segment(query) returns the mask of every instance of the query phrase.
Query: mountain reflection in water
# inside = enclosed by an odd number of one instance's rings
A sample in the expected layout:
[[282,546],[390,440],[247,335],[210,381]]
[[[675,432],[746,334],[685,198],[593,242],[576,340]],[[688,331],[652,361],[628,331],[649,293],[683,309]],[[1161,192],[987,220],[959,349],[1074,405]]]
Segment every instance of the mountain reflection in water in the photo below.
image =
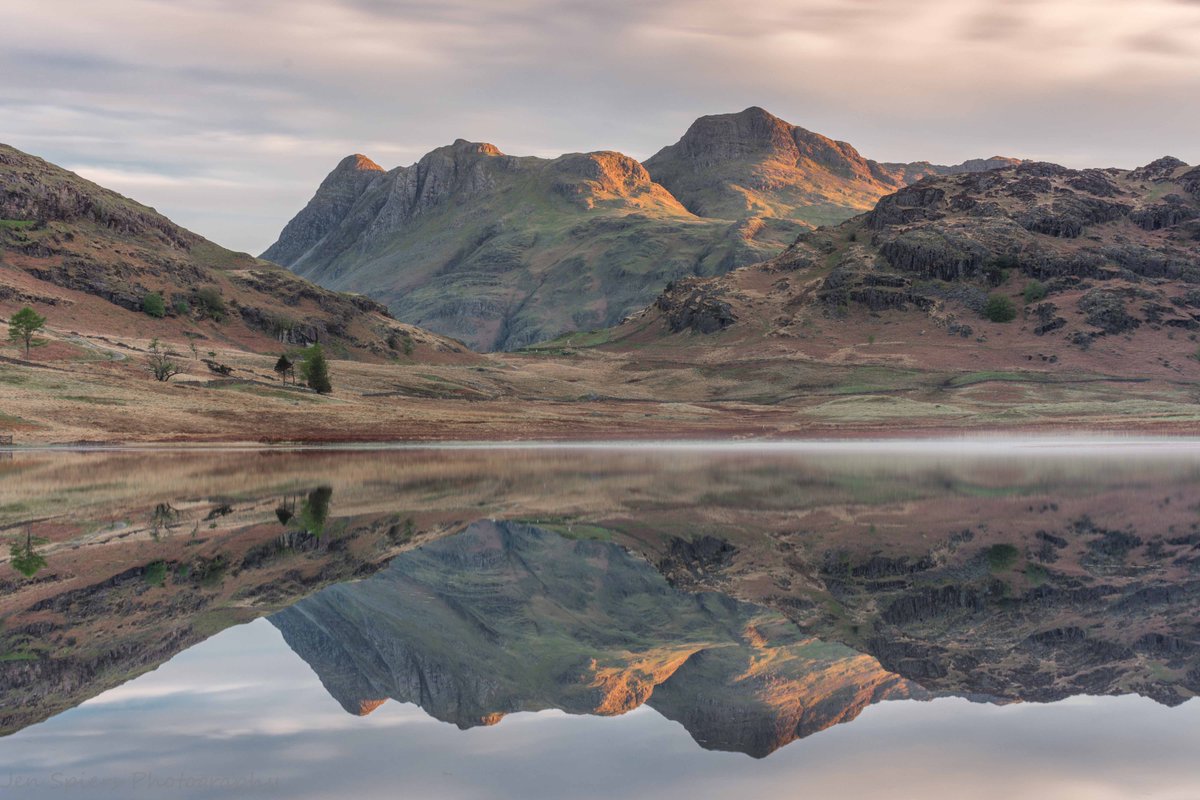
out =
[[[1200,692],[1200,450],[1147,447],[1014,449],[963,456],[931,448],[870,450],[505,450],[18,454],[1,464],[0,532],[0,732],[14,734],[117,687],[114,697],[153,677],[136,678],[231,626],[266,616],[344,710],[374,718],[386,700],[415,704],[431,717],[464,728],[493,725],[514,712],[558,711],[610,717],[644,706],[681,725],[701,747],[765,757],[791,742],[852,720],[879,701],[962,698],[987,707],[1111,694],[1176,707]],[[90,705],[53,720],[60,729],[82,719]],[[18,748],[25,733],[0,742],[0,764],[7,744]]]

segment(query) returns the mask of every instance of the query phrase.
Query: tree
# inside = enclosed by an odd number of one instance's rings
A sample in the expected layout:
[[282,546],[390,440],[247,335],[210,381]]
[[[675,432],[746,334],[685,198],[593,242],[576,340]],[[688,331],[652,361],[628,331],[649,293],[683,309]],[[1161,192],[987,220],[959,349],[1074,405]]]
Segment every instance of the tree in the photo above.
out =
[[332,392],[328,366],[322,347],[318,344],[314,344],[304,351],[300,368],[301,375],[309,387],[321,394],[327,394]]
[[27,529],[27,537],[24,543],[14,543],[10,549],[10,564],[19,572],[26,577],[31,577],[47,565],[46,559],[35,552],[31,529]]
[[293,382],[295,381],[294,362],[290,360],[286,354],[282,354],[279,358],[274,367],[274,371],[280,375],[282,381],[286,382],[289,372],[292,376]]
[[161,346],[159,341],[156,337],[149,346],[147,368],[158,381],[165,382],[174,376],[183,372],[182,366],[173,360],[173,354]]
[[145,295],[142,302],[142,309],[144,313],[156,318],[163,318],[166,313],[166,306],[162,295],[156,292],[152,292]]
[[9,321],[9,339],[15,343],[23,344],[28,358],[31,347],[43,343],[35,340],[34,335],[45,326],[46,318],[37,314],[30,307],[26,306],[12,316]]
[[1008,297],[998,294],[992,294],[988,298],[983,308],[983,316],[992,322],[1003,323],[1011,322],[1017,315],[1015,304]]

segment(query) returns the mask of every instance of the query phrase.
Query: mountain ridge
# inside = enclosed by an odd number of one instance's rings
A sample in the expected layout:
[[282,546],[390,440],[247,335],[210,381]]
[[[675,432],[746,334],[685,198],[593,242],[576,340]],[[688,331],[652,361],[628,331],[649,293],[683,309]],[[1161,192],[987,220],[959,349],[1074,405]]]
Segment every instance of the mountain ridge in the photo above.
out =
[[[479,350],[517,349],[568,331],[610,326],[649,303],[660,288],[678,277],[717,275],[776,254],[807,226],[846,219],[911,176],[995,166],[994,160],[978,160],[947,168],[928,164],[882,165],[864,159],[851,147],[789,125],[759,108],[700,119],[678,143],[641,162],[616,151],[569,153],[553,158],[508,156],[492,144],[459,140],[429,152],[411,166],[360,169],[358,154],[344,158],[263,255],[322,285],[366,294],[385,301],[399,318],[461,339]],[[707,159],[726,164],[755,149],[763,137],[805,162],[805,169],[760,169],[724,194],[742,192],[742,208],[707,199],[669,163],[672,148],[708,153]],[[725,126],[733,120],[734,145],[706,146],[697,130]],[[815,183],[836,184],[833,189],[805,189]],[[737,163],[736,169],[753,172],[755,166]]]

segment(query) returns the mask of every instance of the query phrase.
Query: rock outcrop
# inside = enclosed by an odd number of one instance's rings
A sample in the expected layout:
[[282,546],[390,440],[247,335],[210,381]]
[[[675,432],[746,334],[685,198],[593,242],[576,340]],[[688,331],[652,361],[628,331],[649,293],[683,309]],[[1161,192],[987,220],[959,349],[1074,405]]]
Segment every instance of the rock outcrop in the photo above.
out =
[[[1031,161],[993,170],[928,177],[881,198],[873,210],[837,226],[805,232],[777,258],[712,279],[695,279],[673,285],[650,310],[632,319],[630,329],[645,327],[648,320],[661,319],[663,331],[759,335],[767,321],[780,333],[808,310],[838,320],[857,313],[916,312],[928,317],[930,325],[962,338],[974,338],[989,296],[999,294],[1024,311],[1023,319],[1037,337],[1061,338],[1063,345],[1087,348],[1099,338],[1161,333],[1170,340],[1176,330],[1200,330],[1200,315],[1188,299],[1200,284],[1200,201],[1186,182],[1195,170],[1169,156],[1135,170],[1075,169]],[[1115,374],[1132,365],[1113,364]]]

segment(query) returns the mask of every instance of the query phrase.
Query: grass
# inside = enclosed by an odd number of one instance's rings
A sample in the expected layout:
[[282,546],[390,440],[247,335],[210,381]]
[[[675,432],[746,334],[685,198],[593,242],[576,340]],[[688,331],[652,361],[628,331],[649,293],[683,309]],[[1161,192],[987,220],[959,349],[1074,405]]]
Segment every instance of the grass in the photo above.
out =
[[96,405],[123,406],[127,405],[126,401],[118,399],[81,395],[72,395],[61,398],[65,400]]
[[578,540],[612,541],[612,531],[596,525],[563,523],[545,524],[537,524],[538,528],[555,533],[567,539]]
[[322,402],[322,397],[310,393],[293,390],[271,388],[251,383],[234,382],[214,385],[210,388],[236,391],[266,398],[291,401]]
[[998,381],[1034,383],[1052,383],[1061,381],[1055,375],[1045,373],[999,371],[979,371],[956,376],[949,379],[945,385],[949,387],[963,387],[981,383]]
[[965,413],[960,409],[954,406],[919,401],[901,397],[878,395],[859,395],[831,400],[809,409],[809,414],[845,422],[903,418],[951,417]]
[[29,229],[36,225],[36,221],[28,220],[0,219],[0,230],[14,230]]
[[611,328],[604,328],[590,331],[569,333],[544,342],[534,344],[520,350],[519,352],[546,354],[563,354],[562,351],[569,348],[587,348],[599,346],[610,342],[615,331]]

